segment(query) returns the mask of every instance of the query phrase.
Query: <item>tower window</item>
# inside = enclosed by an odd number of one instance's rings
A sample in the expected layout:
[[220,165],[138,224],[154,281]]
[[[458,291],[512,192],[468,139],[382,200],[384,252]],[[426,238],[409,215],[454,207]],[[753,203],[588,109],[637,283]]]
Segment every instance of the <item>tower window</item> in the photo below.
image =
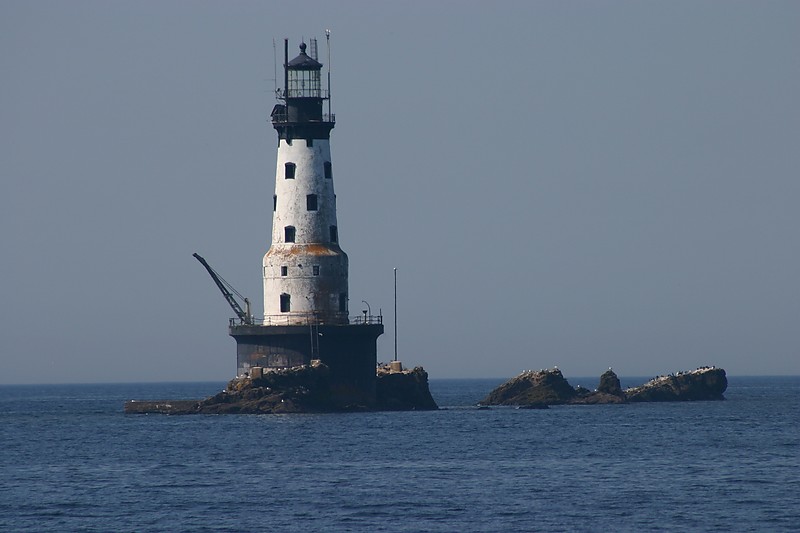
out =
[[318,198],[316,194],[311,194],[307,195],[307,210],[310,211],[317,211],[318,209]]
[[338,242],[338,231],[337,226],[330,226],[330,240],[333,244]]
[[314,276],[319,276],[320,272],[320,266],[318,265],[313,265],[312,268],[312,272]]
[[276,211],[277,209],[277,195],[273,195],[273,211]]
[[284,242],[289,243],[294,243],[295,241],[295,236],[296,232],[295,227],[291,226],[286,226],[284,229],[285,234],[284,238]]
[[339,296],[339,312],[346,313],[347,311],[347,294],[345,293],[340,293]]
[[331,162],[325,160],[324,165],[324,175],[325,179],[332,179],[332,166]]
[[285,162],[285,179],[295,179],[296,164],[291,162],[287,162],[286,164]]
[[281,276],[285,276],[284,277],[288,275],[288,266],[281,266]]
[[309,138],[310,139],[306,139],[306,143],[307,147],[313,147],[313,139]]
[[284,293],[280,295],[280,312],[285,313],[290,312],[291,304],[290,302],[291,298],[289,294]]

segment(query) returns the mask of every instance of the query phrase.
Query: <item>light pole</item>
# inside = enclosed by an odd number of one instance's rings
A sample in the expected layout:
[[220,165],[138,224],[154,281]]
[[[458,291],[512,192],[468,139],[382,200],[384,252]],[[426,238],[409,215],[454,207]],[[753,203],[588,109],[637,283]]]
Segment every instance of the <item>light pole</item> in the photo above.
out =
[[368,309],[368,313],[370,317],[372,316],[371,313],[371,309],[370,305],[367,301],[363,300],[362,301],[363,304],[364,302]]
[[397,361],[397,268],[394,268],[394,361]]

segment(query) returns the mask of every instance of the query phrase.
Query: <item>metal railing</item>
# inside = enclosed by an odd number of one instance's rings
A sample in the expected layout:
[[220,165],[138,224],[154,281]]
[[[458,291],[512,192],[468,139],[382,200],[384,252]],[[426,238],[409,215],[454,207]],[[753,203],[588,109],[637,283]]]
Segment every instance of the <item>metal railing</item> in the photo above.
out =
[[289,313],[277,315],[268,315],[262,318],[253,317],[250,324],[245,323],[241,318],[229,318],[229,327],[244,326],[307,326],[330,325],[342,325],[346,324],[357,325],[376,325],[383,324],[383,319],[382,315],[358,315],[350,317],[343,313],[330,313],[323,315],[316,313]]
[[[282,113],[277,113],[270,116],[272,123],[291,123],[289,120],[288,114]],[[320,121],[307,121],[313,123],[335,123],[335,113],[323,113]]]
[[383,324],[383,319],[382,315],[357,315],[349,319],[349,323],[351,324],[372,325]]
[[280,100],[286,100],[287,98],[319,98],[325,100],[330,100],[330,93],[329,89],[316,86],[316,88],[306,88],[290,87],[288,91],[287,91],[282,87],[276,89],[275,92],[276,98]]

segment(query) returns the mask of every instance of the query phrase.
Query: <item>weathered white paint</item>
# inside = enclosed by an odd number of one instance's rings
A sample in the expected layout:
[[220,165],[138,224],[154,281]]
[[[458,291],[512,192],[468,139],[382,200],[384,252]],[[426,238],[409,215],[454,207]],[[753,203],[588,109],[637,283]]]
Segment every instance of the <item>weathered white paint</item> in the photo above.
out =
[[[337,244],[330,241],[330,226],[337,226],[333,179],[325,179],[324,164],[331,161],[329,140],[315,139],[310,147],[304,139],[294,139],[290,145],[282,138],[279,143],[275,184],[276,205],[273,215],[272,245],[263,258],[264,319],[267,324],[304,324],[311,315],[326,323],[347,323],[348,257]],[[291,296],[291,311],[282,314],[280,303],[282,293]],[[295,227],[295,243],[286,243],[284,229],[287,225]],[[296,165],[294,179],[285,179],[285,165],[288,161]],[[317,194],[317,211],[307,210],[308,194]],[[345,295],[345,310],[340,312],[340,294]],[[281,267],[287,267],[287,276],[281,276]],[[314,275],[314,266],[319,266],[319,275]]]

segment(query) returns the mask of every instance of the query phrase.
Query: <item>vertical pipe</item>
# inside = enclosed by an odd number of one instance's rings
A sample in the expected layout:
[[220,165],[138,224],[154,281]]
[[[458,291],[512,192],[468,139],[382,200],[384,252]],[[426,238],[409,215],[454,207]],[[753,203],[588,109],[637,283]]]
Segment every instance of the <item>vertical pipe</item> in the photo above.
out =
[[394,361],[398,361],[397,346],[397,268],[394,268]]
[[277,90],[277,56],[276,43],[273,37],[273,71],[274,93],[276,99],[278,95]]
[[329,114],[329,121],[332,121],[331,100],[331,91],[330,87],[331,75],[331,65],[330,42],[330,30],[326,30],[327,52],[328,73],[327,71],[327,90]]
[[[284,38],[284,54],[285,58],[284,65],[284,100],[288,97],[288,44],[288,38]],[[288,113],[288,106],[287,108],[287,115]]]
[[313,326],[311,322],[309,320],[309,330],[310,340],[311,356],[311,360],[315,359],[314,358],[314,337]]

